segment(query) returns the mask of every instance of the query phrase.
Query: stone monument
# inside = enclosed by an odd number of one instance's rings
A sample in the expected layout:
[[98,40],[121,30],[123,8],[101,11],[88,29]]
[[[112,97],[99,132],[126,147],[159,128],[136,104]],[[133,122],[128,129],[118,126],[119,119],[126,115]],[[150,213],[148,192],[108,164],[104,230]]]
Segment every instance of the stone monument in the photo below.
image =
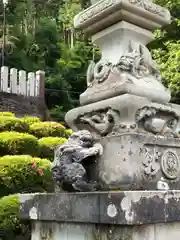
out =
[[152,32],[156,29],[171,22],[171,17],[168,10],[153,3],[149,0],[103,0],[97,1],[93,0],[91,6],[76,16],[74,22],[75,28],[83,30],[86,35],[92,37],[92,42],[100,47],[102,54],[101,60],[95,63],[91,61],[87,71],[87,89],[80,97],[81,106],[68,112],[66,116],[66,121],[74,132],[67,142],[58,148],[55,154],[52,170],[57,192],[50,194],[31,194],[21,195],[21,217],[32,221],[32,240],[82,240],[168,240],[180,240],[180,117],[180,106],[169,103],[171,97],[170,91],[163,86],[160,72],[146,45],[152,40]]

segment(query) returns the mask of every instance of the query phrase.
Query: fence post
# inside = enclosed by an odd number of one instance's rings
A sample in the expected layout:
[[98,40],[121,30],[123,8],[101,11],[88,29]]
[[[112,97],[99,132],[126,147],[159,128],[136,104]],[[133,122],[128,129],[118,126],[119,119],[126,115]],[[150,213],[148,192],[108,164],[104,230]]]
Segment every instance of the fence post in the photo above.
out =
[[17,94],[17,69],[13,68],[11,69],[10,70],[10,92],[16,94]]
[[35,95],[35,73],[33,72],[29,72],[28,74],[27,89],[27,96],[29,96],[34,97]]
[[45,95],[45,72],[40,70],[36,72],[36,96],[41,98],[44,99]]
[[9,70],[8,67],[4,66],[2,67],[1,68],[1,91],[6,92],[8,92],[8,81],[9,77],[8,74]]
[[19,73],[19,94],[25,96],[26,96],[26,71],[22,70],[20,70]]

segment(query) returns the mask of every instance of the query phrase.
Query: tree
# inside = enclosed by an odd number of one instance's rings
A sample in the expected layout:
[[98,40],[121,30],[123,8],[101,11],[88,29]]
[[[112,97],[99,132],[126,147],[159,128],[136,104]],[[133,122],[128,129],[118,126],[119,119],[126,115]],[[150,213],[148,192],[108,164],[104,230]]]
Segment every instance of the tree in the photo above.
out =
[[163,83],[168,87],[169,87],[172,92],[172,101],[178,103],[180,103],[180,89],[179,85],[180,81],[179,79],[180,75],[179,73],[180,69],[180,65],[179,61],[180,57],[180,41],[179,43],[180,35],[180,2],[177,0],[170,0],[172,1],[164,0],[156,0],[156,3],[162,6],[166,7],[170,10],[172,17],[172,23],[155,32],[155,39],[149,46],[151,49],[154,57],[158,63],[159,64],[161,73],[163,77]]

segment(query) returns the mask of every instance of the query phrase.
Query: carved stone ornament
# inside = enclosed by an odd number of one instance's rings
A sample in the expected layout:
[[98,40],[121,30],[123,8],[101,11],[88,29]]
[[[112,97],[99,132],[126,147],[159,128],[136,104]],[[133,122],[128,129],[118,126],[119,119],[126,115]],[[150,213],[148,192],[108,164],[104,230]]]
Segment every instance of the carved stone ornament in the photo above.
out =
[[144,77],[153,76],[156,80],[161,82],[161,77],[156,64],[153,60],[149,51],[146,46],[137,43],[131,40],[129,42],[129,48],[125,54],[121,56],[118,62],[114,65],[111,63],[107,61],[102,59],[97,63],[95,64],[92,60],[88,68],[87,73],[87,86],[91,88],[93,84],[97,83],[99,84],[103,82],[108,78],[110,73],[112,72],[116,75],[120,75],[124,73],[128,73],[134,77],[141,80],[141,82]]
[[155,147],[145,147],[140,149],[140,156],[144,157],[143,158],[143,160],[142,165],[144,170],[144,174],[149,178],[151,178],[157,174],[160,169],[161,169],[165,176],[167,178],[172,180],[177,178],[180,172],[180,161],[178,156],[175,151],[169,150],[164,151],[162,150],[157,150],[157,148]]
[[180,136],[180,127],[179,129],[180,121],[180,117],[176,112],[171,110],[158,108],[145,106],[141,109],[139,109],[136,113],[136,122],[139,123],[140,127],[144,128],[145,131],[155,134],[172,137],[179,138]]
[[92,130],[99,134],[101,135],[99,136],[105,136],[113,131],[116,125],[119,123],[120,119],[120,114],[118,110],[115,110],[111,108],[107,108],[105,109],[100,109],[97,111],[85,114],[79,117],[79,121],[82,123],[88,124]]
[[84,165],[86,161],[90,160],[91,157],[95,157],[102,153],[102,148],[100,144],[94,144],[94,140],[90,132],[86,130],[81,130],[81,131],[73,133],[70,137],[67,142],[59,147],[55,153],[55,156],[52,168],[53,177],[57,185],[61,186],[64,190],[87,191],[92,191],[97,189],[99,185],[95,182],[88,182],[87,173]]
[[146,10],[150,12],[161,16],[164,17],[165,13],[165,9],[164,9],[161,7],[157,5],[152,3],[152,1],[148,0],[129,0],[129,3],[133,4],[137,6],[145,9]]
[[160,152],[156,151],[156,149],[142,148],[144,149],[140,149],[140,156],[143,156],[144,159],[142,163],[143,165],[144,172],[146,176],[151,177],[155,175],[156,175],[156,174],[160,169],[160,164],[159,162],[161,154]]
[[[162,18],[167,18],[169,14],[167,16],[167,10],[164,8],[153,3],[149,0],[106,0],[102,1],[95,0],[91,0],[91,1],[93,5],[79,14],[78,17],[78,22],[81,24],[87,21],[95,16],[99,14],[108,8],[112,7],[121,3],[121,5],[129,5],[127,6],[132,5],[139,8],[147,11],[153,14],[157,15]],[[77,27],[78,24],[75,24],[75,27]]]
[[75,125],[79,126],[79,129],[84,128],[84,127],[94,134],[98,137],[111,136],[109,135],[119,134],[127,132],[137,132],[147,134],[158,135],[166,137],[176,138],[180,138],[180,114],[174,109],[166,107],[162,105],[157,106],[156,104],[152,104],[149,106],[145,106],[136,110],[132,104],[132,109],[128,112],[127,116],[123,115],[123,106],[115,104],[114,107],[107,107],[95,109],[84,111],[77,116],[74,120]]
[[161,167],[164,174],[167,178],[171,179],[175,179],[177,178],[180,171],[180,162],[179,158],[176,153],[176,152],[170,150],[166,150],[168,151],[165,151],[162,157],[161,162]]

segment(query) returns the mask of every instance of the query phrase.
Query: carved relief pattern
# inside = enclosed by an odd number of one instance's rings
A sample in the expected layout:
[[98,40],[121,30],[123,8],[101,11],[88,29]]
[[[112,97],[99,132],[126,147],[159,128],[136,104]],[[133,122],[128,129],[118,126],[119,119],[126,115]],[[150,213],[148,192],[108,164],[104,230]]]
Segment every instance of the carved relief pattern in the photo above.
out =
[[[89,19],[93,17],[99,13],[103,11],[109,7],[113,5],[117,4],[117,1],[111,0],[105,0],[104,2],[100,1],[100,2],[93,5],[88,9],[83,12],[79,15],[79,20],[81,24],[88,20]],[[128,0],[129,3],[141,8],[142,8],[154,14],[156,14],[162,17],[166,16],[165,15],[165,9],[162,7],[155,4],[148,0]]]
[[180,116],[177,115],[174,111],[170,111],[166,109],[159,109],[152,107],[144,107],[141,109],[137,110],[135,117],[137,123],[138,123],[143,127],[145,131],[155,134],[163,135],[166,136],[179,138],[180,136],[180,127],[179,129],[180,121]]
[[143,168],[145,176],[149,177],[147,178],[151,177],[151,178],[158,173],[160,169],[161,169],[164,175],[167,179],[176,179],[180,173],[180,161],[178,156],[175,151],[170,150],[164,151],[163,149],[158,151],[156,147],[145,147],[141,149],[140,150],[140,156],[143,158],[142,163]]
[[151,1],[147,0],[129,0],[130,3],[142,8],[143,8],[148,11],[150,12],[161,16],[164,17],[165,12],[164,8],[161,7],[157,5],[152,3]]
[[91,8],[85,11],[81,14],[79,19],[80,23],[83,23],[84,22],[90,18],[94,16],[100,12],[103,11],[107,8],[114,4],[115,4],[116,1],[112,0],[106,0],[100,3],[95,5],[96,6],[89,7]]
[[152,149],[144,148],[140,150],[140,156],[143,156],[143,162],[142,162],[145,175],[152,177],[153,176],[159,171],[160,167],[159,160],[161,155],[162,154],[154,149],[154,150]]
[[138,79],[141,79],[145,77],[152,76],[158,81],[161,81],[161,77],[156,64],[153,60],[149,51],[147,47],[143,45],[130,40],[128,48],[126,53],[120,57],[119,61],[115,64],[113,65],[112,63],[102,59],[97,63],[96,64],[92,61],[88,68],[87,73],[87,86],[92,88],[93,84],[98,83],[98,84],[103,82],[108,78],[110,73],[112,72],[119,75],[124,72],[126,72]]
[[121,118],[121,112],[116,108],[108,107],[102,108],[92,111],[83,113],[78,116],[75,121],[75,125],[81,125],[80,130],[84,123],[91,133],[92,131],[97,136],[105,136],[109,135],[122,133],[127,132],[137,132],[146,133],[154,135],[158,135],[166,137],[176,138],[180,138],[180,117],[176,111],[171,110],[167,108],[159,108],[151,106],[144,106],[143,108],[139,109],[134,113],[132,115],[128,115],[127,118]]
[[82,123],[89,124],[90,127],[96,132],[102,136],[104,136],[113,131],[113,128],[119,123],[120,119],[120,115],[119,111],[111,109],[112,108],[109,108],[105,109],[99,109],[98,111],[90,112],[92,113],[87,113],[83,115],[80,116],[78,120],[79,121]]
[[166,151],[163,155],[161,160],[161,164],[162,170],[165,176],[170,179],[175,179],[177,178],[179,173],[180,173],[180,161],[176,153],[172,151],[168,151],[170,150]]

